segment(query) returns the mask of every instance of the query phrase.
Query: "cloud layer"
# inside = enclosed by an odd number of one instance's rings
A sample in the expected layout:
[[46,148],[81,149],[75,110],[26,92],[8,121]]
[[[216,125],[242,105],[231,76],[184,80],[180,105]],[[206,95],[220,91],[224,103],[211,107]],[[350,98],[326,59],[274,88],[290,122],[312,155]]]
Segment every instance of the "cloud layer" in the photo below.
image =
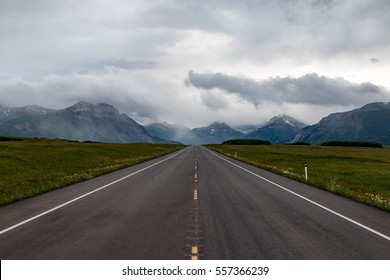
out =
[[390,34],[387,29],[390,24],[390,0],[373,0],[339,1],[331,0],[242,0],[212,0],[208,1],[188,0],[115,0],[56,1],[48,0],[0,1],[0,104],[10,106],[34,104],[56,108],[68,106],[80,100],[111,103],[141,122],[160,120],[182,123],[189,126],[204,125],[216,120],[237,122],[237,114],[241,123],[262,123],[275,114],[287,113],[310,123],[336,110],[345,110],[371,102],[389,100],[390,79],[388,79]]
[[248,78],[232,76],[220,73],[208,74],[201,74],[189,70],[187,84],[193,85],[194,87],[208,90],[216,88],[230,94],[234,94],[254,105],[258,106],[264,103],[264,101],[271,101],[277,103],[304,104],[331,106],[337,105],[346,106],[354,105],[358,106],[363,105],[369,102],[388,100],[390,95],[385,88],[367,82],[359,84],[352,83],[342,78],[330,78],[316,74],[307,74],[298,78],[289,77],[281,78],[279,77],[258,81]]

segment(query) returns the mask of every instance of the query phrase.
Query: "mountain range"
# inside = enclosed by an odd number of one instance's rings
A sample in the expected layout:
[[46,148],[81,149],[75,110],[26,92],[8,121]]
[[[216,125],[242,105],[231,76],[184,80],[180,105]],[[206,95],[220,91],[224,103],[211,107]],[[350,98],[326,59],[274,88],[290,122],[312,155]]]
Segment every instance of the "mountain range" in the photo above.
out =
[[70,107],[59,110],[54,110],[36,106],[26,106],[18,108],[12,108],[0,107],[0,135],[8,135],[24,137],[34,137],[57,138],[81,141],[92,141],[122,143],[132,143],[137,142],[152,143],[165,142],[162,140],[154,138],[147,133],[144,127],[136,122],[125,114],[120,114],[116,108],[109,104],[99,103],[95,105],[85,102],[80,102]]
[[191,129],[179,125],[175,125],[164,122],[149,124],[144,127],[125,114],[121,114],[114,106],[104,103],[92,104],[85,102],[80,102],[68,108],[57,110],[49,109],[34,105],[15,108],[11,108],[0,106],[0,136],[40,137],[45,138],[59,138],[80,141],[91,141],[121,143],[175,143],[180,142],[188,144],[220,143],[227,140],[241,138],[267,140],[274,144],[282,144],[294,142],[307,142],[313,144],[318,144],[328,141],[372,141],[381,143],[385,145],[390,145],[390,103],[372,103],[351,111],[332,114],[322,119],[316,124],[308,126],[301,122],[287,115],[276,116],[266,123],[258,126],[248,125],[239,126],[235,129],[223,122],[214,122],[208,126]]

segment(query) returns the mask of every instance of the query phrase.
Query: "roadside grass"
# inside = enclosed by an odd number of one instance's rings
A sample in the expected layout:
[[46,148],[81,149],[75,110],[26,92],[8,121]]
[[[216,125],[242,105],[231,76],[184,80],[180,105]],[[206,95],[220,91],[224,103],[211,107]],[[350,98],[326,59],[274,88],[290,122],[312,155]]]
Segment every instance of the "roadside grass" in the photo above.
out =
[[[210,145],[206,145],[211,149],[244,162],[273,172],[329,191],[355,200],[390,212],[390,148],[386,147],[382,149],[371,148],[307,146],[280,145],[264,146],[211,145]],[[305,180],[304,169],[305,162],[307,162],[308,168],[308,181]]]
[[62,140],[36,139],[22,139],[22,141],[0,141],[0,207],[4,205],[62,187],[130,166],[176,151],[184,146],[178,145],[134,144],[79,143]]

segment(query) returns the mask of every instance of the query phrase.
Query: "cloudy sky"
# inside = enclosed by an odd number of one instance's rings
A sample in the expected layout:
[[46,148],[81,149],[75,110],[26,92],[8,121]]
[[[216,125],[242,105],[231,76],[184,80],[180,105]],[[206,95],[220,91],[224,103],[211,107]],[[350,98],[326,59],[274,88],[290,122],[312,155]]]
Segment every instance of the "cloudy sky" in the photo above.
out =
[[310,124],[333,112],[350,110],[374,101],[390,101],[390,1],[386,0],[198,0],[82,0],[0,0],[0,104],[4,106],[19,106],[34,104],[52,108],[64,108],[82,100],[95,103],[100,102],[110,103],[143,124],[155,121],[178,123],[191,127],[207,125],[214,121],[225,121],[230,124],[261,124],[273,116],[284,113]]

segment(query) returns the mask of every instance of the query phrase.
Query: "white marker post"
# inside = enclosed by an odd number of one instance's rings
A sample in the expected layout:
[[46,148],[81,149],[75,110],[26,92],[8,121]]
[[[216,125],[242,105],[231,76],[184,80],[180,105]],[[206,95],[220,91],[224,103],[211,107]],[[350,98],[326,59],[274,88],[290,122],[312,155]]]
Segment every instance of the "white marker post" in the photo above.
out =
[[308,173],[307,164],[306,161],[304,165],[305,173],[305,179],[308,180]]

